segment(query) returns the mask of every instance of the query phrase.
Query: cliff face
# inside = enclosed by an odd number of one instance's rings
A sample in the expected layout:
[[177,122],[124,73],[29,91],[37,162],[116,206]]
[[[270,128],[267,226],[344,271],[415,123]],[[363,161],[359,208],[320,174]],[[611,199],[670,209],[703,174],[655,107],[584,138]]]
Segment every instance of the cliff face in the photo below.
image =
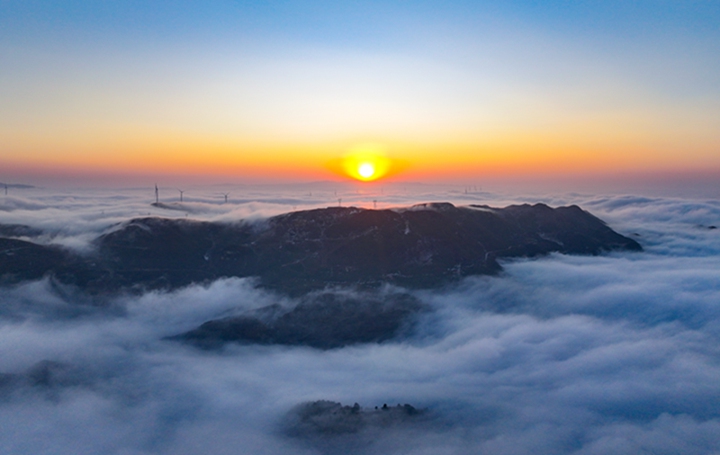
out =
[[370,210],[355,208],[329,208],[288,213],[256,223],[225,224],[162,218],[134,219],[95,240],[96,252],[90,257],[78,257],[57,248],[38,245],[28,241],[5,239],[0,252],[0,274],[5,282],[16,282],[52,273],[60,280],[97,292],[135,287],[152,288],[171,288],[224,277],[258,277],[261,285],[291,294],[299,294],[333,285],[376,286],[384,282],[418,288],[436,287],[468,275],[497,273],[501,269],[497,258],[528,257],[556,252],[571,254],[593,254],[613,250],[641,250],[640,244],[611,230],[600,220],[576,206],[552,208],[542,204],[512,206],[500,209],[483,206],[457,207],[447,203],[434,203],[393,210]]

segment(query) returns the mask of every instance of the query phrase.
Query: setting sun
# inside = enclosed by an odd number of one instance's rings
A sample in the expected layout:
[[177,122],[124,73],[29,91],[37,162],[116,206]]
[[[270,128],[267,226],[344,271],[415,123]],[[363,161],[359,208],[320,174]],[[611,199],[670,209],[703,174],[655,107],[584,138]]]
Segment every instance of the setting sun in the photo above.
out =
[[381,146],[373,144],[364,144],[355,146],[341,159],[337,161],[338,166],[331,164],[331,168],[335,168],[340,173],[361,181],[373,181],[381,178],[387,175],[390,171],[392,164],[391,160],[384,154]]
[[359,166],[358,171],[358,173],[362,178],[369,179],[375,174],[375,167],[370,163],[363,163]]

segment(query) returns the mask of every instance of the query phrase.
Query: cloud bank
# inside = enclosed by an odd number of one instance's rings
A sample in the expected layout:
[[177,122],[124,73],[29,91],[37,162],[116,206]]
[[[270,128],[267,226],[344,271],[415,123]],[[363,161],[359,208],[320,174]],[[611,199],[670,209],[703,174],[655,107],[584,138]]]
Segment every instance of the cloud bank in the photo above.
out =
[[[201,453],[306,454],[350,453],[355,454],[714,454],[720,450],[720,228],[720,204],[714,201],[618,196],[549,195],[529,197],[423,189],[367,195],[304,188],[260,189],[243,200],[214,198],[214,188],[196,199],[185,193],[194,218],[220,220],[265,216],[293,209],[327,205],[338,197],[349,203],[400,205],[431,200],[498,205],[514,202],[576,203],[608,222],[612,228],[641,242],[646,251],[589,257],[553,255],[544,258],[506,262],[501,276],[468,278],[455,287],[438,291],[407,291],[426,308],[412,329],[390,340],[325,350],[307,346],[232,344],[212,352],[167,339],[210,320],[251,312],[274,304],[291,309],[298,301],[255,288],[252,279],[226,279],[169,293],[157,292],[108,298],[92,297],[47,279],[2,289],[0,296],[0,452],[10,454],[197,454]],[[42,228],[45,241],[83,249],[88,239],[130,217],[158,213],[146,191],[54,195],[37,189],[0,201],[0,221]],[[296,406],[321,400],[359,406],[371,414],[375,406],[409,404],[428,413],[419,424],[372,426],[347,434],[305,437],[290,436],[285,427]]]

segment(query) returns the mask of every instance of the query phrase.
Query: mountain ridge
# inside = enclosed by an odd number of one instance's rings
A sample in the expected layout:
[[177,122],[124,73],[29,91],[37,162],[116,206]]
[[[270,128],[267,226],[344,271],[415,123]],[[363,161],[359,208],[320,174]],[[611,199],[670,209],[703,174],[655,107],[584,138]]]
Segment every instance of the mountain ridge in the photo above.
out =
[[141,289],[170,289],[227,277],[258,277],[261,286],[292,295],[298,295],[330,286],[376,287],[386,283],[412,288],[434,288],[470,275],[496,274],[502,270],[498,258],[531,257],[557,252],[565,254],[594,254],[618,250],[641,251],[638,243],[613,231],[601,220],[577,206],[552,208],[544,204],[526,204],[497,208],[481,205],[458,207],[444,201],[400,208],[375,210],[352,207],[334,207],[290,212],[254,222],[226,223],[155,217],[135,218],[117,225],[94,240],[92,254],[82,255],[55,246],[39,245],[26,238],[14,238],[10,234],[24,232],[20,227],[0,229],[0,282],[13,283],[50,275],[62,282],[95,292]]

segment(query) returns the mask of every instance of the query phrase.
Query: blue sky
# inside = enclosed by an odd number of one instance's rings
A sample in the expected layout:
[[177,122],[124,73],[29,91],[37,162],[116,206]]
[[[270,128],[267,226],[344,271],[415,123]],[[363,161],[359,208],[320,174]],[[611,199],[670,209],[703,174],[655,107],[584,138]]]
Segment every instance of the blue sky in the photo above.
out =
[[50,36],[76,37],[82,39],[103,36],[114,39],[136,35],[157,39],[195,39],[203,37],[254,36],[273,39],[282,36],[314,42],[347,45],[370,44],[379,37],[399,39],[403,28],[434,24],[439,28],[449,24],[453,29],[498,24],[532,28],[562,35],[623,39],[647,37],[653,39],[669,35],[689,37],[718,37],[720,5],[713,1],[517,1],[495,2],[461,1],[416,1],[412,2],[384,1],[350,1],[346,2],[312,1],[247,2],[233,1],[131,1],[115,2],[83,1],[3,1],[0,5],[5,39]]

